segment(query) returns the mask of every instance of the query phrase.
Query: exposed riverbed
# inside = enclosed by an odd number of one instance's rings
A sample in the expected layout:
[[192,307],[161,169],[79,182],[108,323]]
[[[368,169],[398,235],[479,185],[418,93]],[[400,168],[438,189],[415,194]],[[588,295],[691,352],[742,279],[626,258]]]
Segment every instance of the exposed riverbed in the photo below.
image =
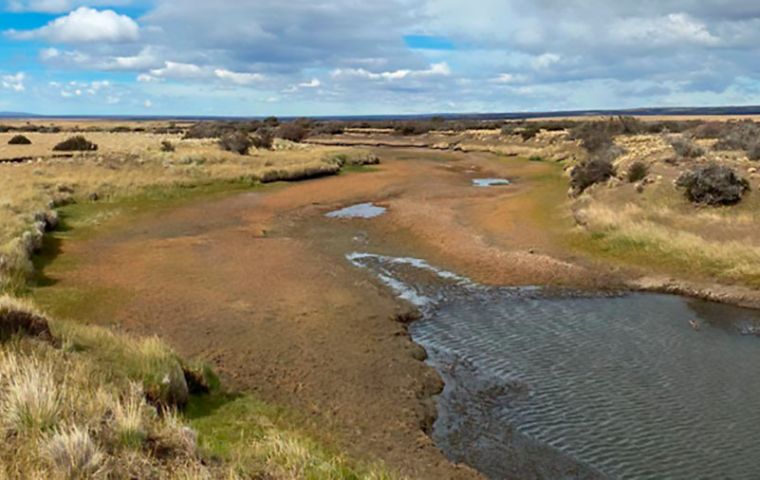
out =
[[760,362],[758,339],[751,335],[760,323],[758,312],[668,295],[636,294],[592,296],[566,291],[550,291],[534,288],[484,288],[452,273],[440,271],[419,260],[353,254],[349,258],[355,265],[369,268],[400,296],[421,308],[425,317],[410,328],[413,339],[427,349],[430,363],[443,376],[447,387],[438,399],[439,416],[432,437],[451,459],[467,463],[494,479],[499,478],[752,478],[760,469],[760,458],[755,453],[760,431],[760,414],[755,403],[760,394],[756,365]]

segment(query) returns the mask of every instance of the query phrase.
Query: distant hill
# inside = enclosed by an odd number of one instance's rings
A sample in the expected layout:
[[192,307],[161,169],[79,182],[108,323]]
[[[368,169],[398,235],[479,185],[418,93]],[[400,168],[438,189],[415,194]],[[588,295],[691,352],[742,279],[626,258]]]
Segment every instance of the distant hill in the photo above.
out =
[[[542,118],[578,116],[614,116],[621,115],[644,116],[681,116],[685,115],[702,116],[737,115],[760,115],[760,106],[726,106],[722,107],[666,107],[627,109],[526,112],[462,113],[440,113],[385,115],[358,115],[352,116],[330,115],[314,116],[310,118],[326,120],[403,120],[426,119],[433,117],[439,117],[447,119],[456,119],[463,118],[488,120]],[[25,119],[23,118],[70,119],[136,120],[184,120],[189,121],[263,119],[265,115],[255,116],[157,116],[135,115],[42,115],[20,112],[0,112],[0,118]],[[284,116],[280,119],[287,120],[297,118]]]
[[22,112],[6,112],[0,111],[0,118],[37,118],[41,116],[33,114]]

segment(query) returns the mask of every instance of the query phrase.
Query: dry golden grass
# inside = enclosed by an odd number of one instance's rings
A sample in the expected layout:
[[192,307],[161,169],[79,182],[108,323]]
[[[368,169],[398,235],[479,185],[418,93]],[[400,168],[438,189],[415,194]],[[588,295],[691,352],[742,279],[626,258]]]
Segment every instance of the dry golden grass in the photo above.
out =
[[339,167],[331,158],[337,153],[350,151],[346,149],[311,146],[296,146],[280,141],[277,151],[255,151],[252,155],[244,156],[220,151],[214,141],[189,140],[180,142],[176,152],[160,152],[160,140],[144,134],[101,134],[108,136],[124,136],[125,142],[120,144],[121,153],[100,152],[75,155],[73,158],[61,159],[48,158],[24,163],[0,163],[0,224],[4,226],[0,231],[0,291],[17,291],[23,287],[31,271],[30,254],[40,247],[46,224],[55,217],[51,210],[57,205],[73,200],[85,201],[96,196],[101,200],[138,194],[146,188],[165,188],[194,186],[221,182],[256,183],[260,181],[294,180],[338,172]]
[[648,165],[650,170],[647,184],[639,192],[624,180],[615,180],[591,189],[588,194],[574,201],[575,216],[583,226],[587,235],[574,243],[591,254],[637,265],[651,271],[685,277],[756,286],[760,285],[760,200],[756,192],[748,194],[739,205],[731,207],[700,207],[690,204],[673,183],[681,172],[708,161],[713,161],[728,165],[750,180],[754,191],[758,188],[758,177],[750,173],[755,164],[749,161],[743,153],[713,151],[707,145],[703,156],[696,159],[683,159],[674,165],[668,161],[676,156],[665,135],[640,135],[616,138],[616,143],[626,150],[616,161],[617,173],[622,176],[632,162],[641,161]]

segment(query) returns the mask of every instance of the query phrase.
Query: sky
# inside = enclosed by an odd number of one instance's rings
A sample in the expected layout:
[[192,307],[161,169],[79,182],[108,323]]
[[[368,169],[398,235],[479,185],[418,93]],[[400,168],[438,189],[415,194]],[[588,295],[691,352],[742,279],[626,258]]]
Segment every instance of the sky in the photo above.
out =
[[760,3],[756,0],[531,0],[187,0],[0,0],[0,110],[44,114],[287,116],[547,111],[680,106],[760,105]]

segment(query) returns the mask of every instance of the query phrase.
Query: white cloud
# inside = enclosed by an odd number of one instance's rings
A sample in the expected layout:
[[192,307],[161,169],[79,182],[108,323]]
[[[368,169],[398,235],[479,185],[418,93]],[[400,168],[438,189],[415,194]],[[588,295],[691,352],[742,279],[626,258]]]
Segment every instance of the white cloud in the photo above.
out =
[[559,62],[560,62],[561,58],[558,54],[550,53],[545,53],[534,58],[531,63],[534,69],[539,70],[546,69]]
[[321,86],[321,82],[318,78],[313,78],[313,79],[307,82],[303,82],[298,84],[298,87],[303,88],[317,88]]
[[5,75],[0,78],[0,83],[4,89],[9,89],[18,92],[23,92],[25,89],[25,81],[26,77],[24,73],[20,72],[13,75]]
[[528,79],[527,75],[508,73],[502,73],[491,79],[491,83],[506,84],[511,84],[522,83],[526,82]]
[[614,39],[624,44],[657,46],[691,44],[710,46],[716,46],[721,40],[712,34],[704,23],[696,20],[684,13],[673,13],[668,15],[654,18],[627,18],[617,21],[610,30]]
[[431,65],[429,69],[419,70],[404,69],[382,72],[372,72],[362,68],[335,69],[331,74],[334,78],[347,77],[352,77],[363,78],[373,80],[381,80],[392,81],[416,77],[443,76],[450,76],[451,70],[447,63],[443,62]]
[[251,73],[235,72],[228,70],[219,68],[214,70],[214,74],[218,79],[226,80],[239,85],[247,85],[256,82],[262,81],[265,77],[263,75],[256,73]]
[[145,100],[144,104],[144,107],[149,109],[153,107],[153,104],[151,100]]
[[6,32],[11,38],[22,40],[40,39],[58,43],[84,43],[101,42],[114,43],[138,41],[140,34],[140,30],[138,24],[128,16],[119,14],[111,10],[100,11],[86,7],[79,7],[77,10],[49,22],[46,26],[32,30],[10,30]]
[[200,66],[190,63],[183,63],[167,61],[162,68],[154,69],[150,70],[150,77],[155,78],[184,79],[200,78],[208,74]]

